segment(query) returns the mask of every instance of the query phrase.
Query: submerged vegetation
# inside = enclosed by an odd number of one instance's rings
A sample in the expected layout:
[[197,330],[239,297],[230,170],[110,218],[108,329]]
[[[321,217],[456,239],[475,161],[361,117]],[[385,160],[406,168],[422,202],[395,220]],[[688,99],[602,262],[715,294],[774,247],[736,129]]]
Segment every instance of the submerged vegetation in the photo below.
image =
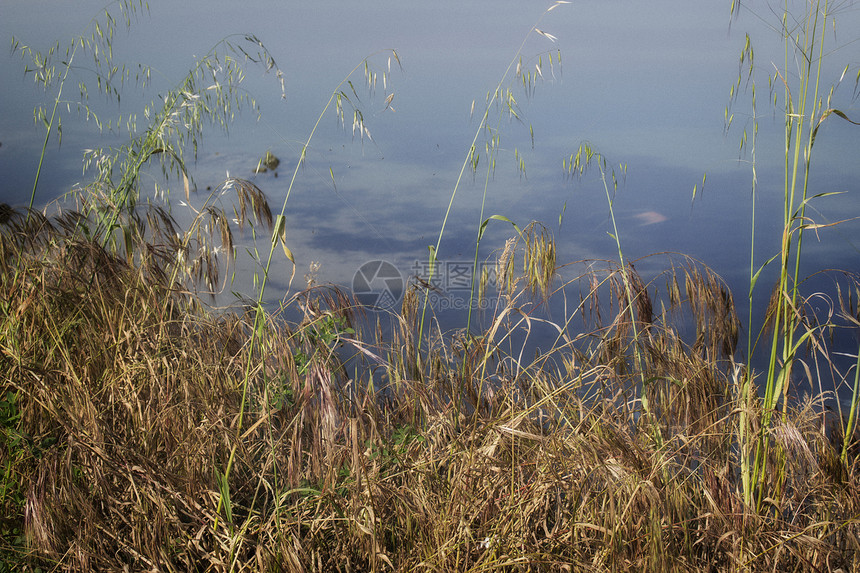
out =
[[[430,293],[420,280],[405,292],[401,308],[373,322],[342,288],[312,284],[282,301],[277,311],[264,305],[266,284],[275,255],[293,261],[284,224],[290,191],[274,215],[264,194],[250,182],[231,178],[209,195],[183,230],[163,202],[141,200],[139,174],[155,161],[181,183],[189,201],[193,184],[181,150],[194,146],[204,121],[227,122],[237,101],[215,68],[238,80],[243,64],[258,64],[282,77],[262,43],[250,36],[204,58],[179,87],[146,114],[152,124],[125,148],[88,153],[98,173],[74,209],[48,214],[29,208],[0,207],[0,571],[162,570],[167,571],[733,571],[850,571],[860,568],[860,497],[857,435],[858,367],[839,372],[828,338],[836,329],[860,327],[860,282],[847,272],[839,281],[831,315],[816,313],[798,275],[801,233],[817,227],[803,208],[813,199],[804,186],[818,125],[827,118],[848,118],[811,90],[819,73],[809,66],[797,76],[777,71],[775,84],[786,86],[786,209],[781,250],[765,263],[780,265],[770,310],[758,326],[751,311],[745,330],[727,285],[703,263],[679,255],[663,258],[664,274],[644,279],[626,256],[612,208],[619,180],[604,156],[584,144],[563,163],[569,176],[597,170],[607,201],[618,260],[561,266],[549,230],[536,223],[520,228],[494,257],[499,301],[481,332],[468,328],[443,333],[425,303]],[[210,309],[205,302],[234,252],[233,229],[239,223],[270,239],[268,254],[252,251],[259,274],[255,293],[231,309]],[[804,63],[822,62],[821,35],[833,17],[826,2],[811,2],[797,29],[783,28],[787,47]],[[499,147],[498,130],[487,126],[491,109],[510,115],[518,111],[505,75],[492,95],[462,169],[478,170],[478,135],[487,133],[487,186]],[[351,108],[353,132],[368,137],[351,72],[325,104],[345,125]],[[538,78],[517,52],[508,71],[530,92]],[[756,341],[772,350],[766,372],[757,374],[750,359]],[[65,81],[40,54],[46,88]],[[367,60],[355,69],[372,88],[378,76]],[[757,286],[763,264],[751,253],[750,292]],[[480,212],[476,245],[490,221],[513,221]],[[565,304],[560,318],[538,312],[556,298]],[[476,298],[487,295],[486,279],[473,287]],[[235,208],[229,217],[222,204],[229,195]],[[292,175],[290,190],[300,173],[304,151]],[[95,44],[74,44],[105,57]],[[851,397],[845,411],[834,395]],[[429,263],[436,260],[445,222]],[[752,66],[749,42],[742,61]],[[49,136],[56,127],[43,112]],[[400,61],[391,51],[387,69]]]

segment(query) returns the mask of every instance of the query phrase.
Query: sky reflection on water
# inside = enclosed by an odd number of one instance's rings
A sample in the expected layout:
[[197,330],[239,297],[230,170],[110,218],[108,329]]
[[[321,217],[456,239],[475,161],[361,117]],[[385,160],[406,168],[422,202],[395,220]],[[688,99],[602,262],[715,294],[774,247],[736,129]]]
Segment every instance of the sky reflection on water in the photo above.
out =
[[[279,208],[302,145],[334,87],[364,58],[385,49],[397,49],[404,68],[392,70],[393,109],[385,110],[381,88],[374,99],[359,91],[373,141],[357,142],[328,115],[315,139],[287,207],[288,242],[298,261],[297,287],[312,260],[323,263],[318,279],[348,286],[356,270],[367,260],[387,259],[408,276],[435,242],[455,183],[479,120],[469,115],[473,99],[479,112],[532,25],[551,3],[528,1],[404,3],[388,0],[371,4],[341,0],[287,5],[273,0],[265,2],[150,3],[151,13],[138,16],[129,32],[121,28],[113,44],[118,61],[147,63],[157,70],[153,87],[145,92],[128,85],[120,112],[140,112],[144,103],[178,83],[196,59],[229,33],[253,33],[264,42],[286,75],[286,100],[282,100],[275,79],[250,66],[245,87],[259,102],[263,118],[257,123],[252,112],[240,116],[227,137],[214,128],[206,133],[193,173],[200,189],[216,186],[228,174],[253,178]],[[560,49],[563,58],[529,98],[509,79],[522,111],[522,121],[501,121],[502,152],[489,185],[487,213],[505,215],[522,227],[534,219],[545,223],[559,242],[559,262],[616,257],[604,191],[594,177],[577,182],[565,177],[561,163],[586,140],[615,164],[627,164],[626,176],[615,203],[622,244],[630,260],[663,251],[683,252],[706,262],[729,281],[742,310],[748,270],[751,170],[737,151],[742,129],[749,126],[749,93],[740,97],[733,128],[726,134],[724,112],[746,32],[752,37],[763,86],[772,61],[783,61],[782,45],[767,25],[779,24],[766,5],[754,3],[730,24],[728,2],[589,0],[559,7],[544,17],[539,27],[559,39],[555,44],[534,33],[527,38],[522,56],[528,66],[544,51]],[[19,205],[27,202],[43,134],[32,122],[32,105],[52,99],[32,86],[17,55],[0,57],[3,105],[0,121],[0,200]],[[813,175],[814,192],[847,191],[817,203],[823,223],[858,214],[858,129],[838,119],[821,130]],[[1,2],[0,40],[10,45],[12,35],[43,50],[58,38],[62,49],[102,9],[103,2],[79,1],[72,13],[62,2]],[[759,181],[759,263],[778,246],[781,197],[781,120],[768,109],[760,87]],[[81,150],[123,139],[97,135],[93,126],[66,114],[62,149],[51,143],[37,201],[41,205],[88,178],[80,172]],[[444,261],[472,259],[486,163],[473,176],[467,172],[455,202],[439,254]],[[820,244],[809,240],[810,270],[833,266],[857,271],[860,254],[856,221],[822,232]],[[847,46],[831,55],[827,81],[838,77],[843,65],[860,63],[860,45],[842,31],[860,30],[859,10],[850,2],[841,4],[839,42]],[[489,257],[511,234],[511,227],[494,220],[483,240],[481,258]],[[254,163],[268,149],[281,158],[279,176],[250,174]],[[835,96],[841,110],[860,117],[852,85],[842,85]],[[281,261],[270,286],[273,301],[282,297],[288,286],[289,266]],[[636,266],[647,279],[665,269],[666,259],[654,258]],[[94,97],[92,103],[106,114],[117,114],[118,107]],[[526,177],[516,172],[513,150],[525,157]],[[694,204],[690,197],[705,173],[708,181]],[[253,266],[240,260],[238,276],[247,276]],[[386,53],[371,59],[376,67],[385,67]],[[230,288],[249,294],[250,288],[240,282]],[[74,80],[92,80],[81,67]]]

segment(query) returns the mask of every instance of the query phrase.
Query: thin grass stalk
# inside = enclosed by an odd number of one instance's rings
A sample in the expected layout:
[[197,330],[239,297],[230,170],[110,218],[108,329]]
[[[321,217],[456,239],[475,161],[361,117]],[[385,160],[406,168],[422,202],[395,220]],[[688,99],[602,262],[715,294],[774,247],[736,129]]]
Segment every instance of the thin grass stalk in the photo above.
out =
[[[600,170],[601,181],[606,195],[610,218],[613,228],[613,238],[615,242],[619,259],[619,264],[622,270],[622,278],[627,300],[627,310],[630,315],[632,332],[634,357],[641,384],[641,389],[639,398],[644,413],[652,427],[653,437],[657,443],[658,449],[662,449],[663,443],[662,433],[651,409],[647,389],[648,381],[646,377],[640,346],[640,335],[634,307],[634,298],[642,295],[638,293],[634,296],[630,278],[627,273],[631,272],[626,265],[617,226],[616,218],[614,214],[614,195],[610,193],[606,179],[605,166],[605,159],[601,157]],[[617,182],[613,173],[614,192],[617,192]]]
[[65,68],[55,99],[50,119],[45,127],[46,133],[41,150],[31,193],[28,204],[26,221],[29,222],[30,213],[33,207],[47,148],[53,128],[59,104],[61,100],[65,82],[71,68],[77,51],[78,43],[74,42],[73,47]]
[[[501,215],[496,215],[484,220],[484,214],[490,181],[494,168],[495,157],[498,147],[497,139],[498,135],[493,138],[492,144],[488,145],[489,152],[479,217],[479,225],[476,238],[474,256],[470,284],[469,304],[467,314],[466,330],[467,342],[471,334],[471,326],[475,302],[476,304],[475,290],[478,279],[478,269],[479,251],[482,238],[490,219],[502,220],[511,223],[519,235],[523,236],[519,228],[513,221]],[[466,378],[466,371],[467,363],[465,359],[461,364],[459,396],[461,395]],[[460,408],[460,400],[455,400],[455,419],[459,420]],[[505,109],[500,107],[498,126],[496,132],[499,132]],[[484,380],[483,371],[480,380]],[[419,335],[419,346],[421,337]]]
[[[752,327],[753,323],[753,296],[755,284],[758,278],[755,268],[755,242],[757,190],[757,177],[756,148],[758,128],[758,119],[756,113],[756,103],[755,84],[752,88],[752,116],[751,161],[752,178],[751,189],[751,214],[749,270],[748,309],[748,329],[745,371],[740,379],[741,384],[740,399],[742,406],[739,413],[738,428],[738,439],[741,450],[740,455],[742,489],[744,497],[744,502],[748,507],[751,502],[752,496],[751,484],[754,480],[751,474],[750,462],[749,425],[747,405],[754,390],[754,381],[752,365],[753,345]],[[752,70],[752,51],[749,50],[749,65]]]
[[[276,247],[279,243],[292,266],[290,286],[295,275],[295,259],[286,243],[285,211],[300,169],[304,163],[308,149],[323,118],[333,103],[341,98],[343,86],[349,82],[352,75],[361,68],[367,68],[367,57],[350,71],[335,88],[319,115],[302,147],[299,159],[297,161],[280,211],[276,218],[275,227],[272,234],[270,247],[259,288],[255,306],[254,328],[248,344],[249,346],[242,384],[242,394],[236,427],[236,442],[231,449],[224,475],[225,482],[229,478],[235,458],[236,449],[242,432],[247,395],[254,361],[254,352],[265,330],[266,314],[263,304],[265,292]],[[394,50],[389,51],[399,64],[399,58]],[[220,515],[221,505],[220,497],[216,516]],[[213,528],[217,531],[217,517]],[[359,128],[364,129],[363,125]]]
[[[517,63],[528,39],[533,32],[537,33],[537,27],[548,12],[563,4],[570,3],[562,0],[557,0],[554,4],[544,11],[525,36],[515,54],[502,75],[486,105],[472,141],[462,164],[448,203],[435,246],[429,246],[429,274],[427,282],[431,284],[436,268],[436,263],[447,223],[453,208],[453,204],[467,167],[471,164],[477,151],[476,144],[481,133],[485,128],[489,115],[490,110],[502,92],[502,87],[511,71]],[[425,296],[420,320],[416,359],[420,361],[421,351],[424,334],[424,325],[430,297]]]
[[[738,97],[743,79],[743,67],[746,67],[746,81],[751,83],[751,99],[752,117],[751,122],[752,136],[747,140],[747,130],[744,129],[740,150],[750,149],[751,179],[751,207],[749,269],[747,323],[749,334],[746,343],[745,370],[735,369],[735,382],[739,387],[739,402],[738,433],[740,473],[745,506],[750,506],[753,494],[752,488],[755,478],[751,464],[751,453],[754,440],[757,445],[758,435],[752,435],[753,428],[750,422],[748,406],[755,390],[752,360],[758,341],[753,335],[753,297],[760,274],[770,261],[756,269],[756,235],[758,190],[757,171],[757,145],[758,125],[756,86],[753,76],[754,66],[754,53],[748,33],[740,57],[741,66],[735,86],[733,86],[731,99]],[[729,113],[730,103],[725,112],[727,130],[735,116]],[[733,3],[731,11],[733,17],[740,4]]]
[[[471,325],[475,300],[475,291],[477,280],[477,275],[479,255],[479,249],[484,230],[486,226],[484,222],[484,214],[488,189],[493,168],[492,168],[497,150],[497,146],[492,144],[487,163],[486,174],[482,194],[482,199],[478,218],[479,226],[475,244],[475,248],[470,286],[469,306],[467,313],[466,332],[467,336],[471,335]],[[502,115],[503,111],[500,109],[498,126],[501,126]]]
[[[359,69],[367,65],[367,57],[346,75],[336,87],[318,117],[302,147],[299,158],[296,163],[281,209],[276,219],[275,229],[272,235],[269,253],[263,271],[263,276],[259,289],[257,300],[257,313],[262,312],[262,303],[276,246],[280,243],[287,257],[293,265],[293,277],[295,273],[295,259],[286,244],[285,235],[285,217],[286,207],[296,181],[299,171],[304,163],[308,149],[323,118],[331,106],[342,94],[342,87],[349,82],[353,74]],[[389,50],[394,58],[399,62],[399,58],[394,50]]]
[[629,313],[632,327],[632,342],[635,361],[641,384],[640,401],[645,417],[652,426],[652,435],[659,448],[663,443],[662,433],[651,408],[647,394],[648,379],[644,367],[644,362],[641,354],[640,337],[634,306],[634,302],[641,293],[634,293],[631,284],[631,279],[624,256],[614,212],[614,194],[617,193],[618,184],[614,169],[611,174],[613,182],[613,192],[609,188],[606,174],[607,168],[606,158],[586,144],[582,144],[575,155],[571,156],[563,165],[569,174],[577,174],[582,175],[590,164],[596,160],[599,171],[601,183],[605,193],[613,230],[610,234],[616,245],[621,270],[624,293],[626,297],[627,312]]
[[[471,325],[475,296],[476,277],[478,266],[479,249],[484,227],[483,222],[479,228],[478,235],[475,245],[475,250],[470,284],[469,305],[468,309],[465,334],[466,338],[465,344],[469,346],[471,335]],[[483,217],[491,172],[492,158],[495,154],[495,145],[488,160],[487,172],[485,180],[479,217],[479,221],[483,221]],[[468,362],[466,358],[468,353],[464,351],[464,358],[460,366],[459,387],[456,395],[462,396],[464,386],[466,382],[466,370]],[[462,400],[454,399],[455,406],[454,419],[459,422]],[[484,377],[482,373],[477,407],[480,405]],[[484,341],[487,346],[487,353],[491,352],[490,347],[491,337],[487,336]],[[488,357],[485,355],[483,365],[485,368]],[[420,349],[420,341],[422,337],[419,330],[419,351]],[[425,309],[427,300],[425,296]],[[478,418],[476,415],[476,424]]]

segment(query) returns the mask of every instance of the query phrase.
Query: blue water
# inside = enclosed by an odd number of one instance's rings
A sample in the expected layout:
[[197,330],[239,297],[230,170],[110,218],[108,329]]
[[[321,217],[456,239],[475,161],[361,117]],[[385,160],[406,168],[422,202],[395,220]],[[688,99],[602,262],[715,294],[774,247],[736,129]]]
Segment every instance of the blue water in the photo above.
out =
[[[279,252],[266,298],[273,302],[302,287],[312,261],[320,263],[317,280],[351,287],[364,263],[387,260],[405,281],[426,267],[429,245],[434,245],[488,94],[500,81],[517,99],[520,120],[492,113],[490,125],[501,135],[495,170],[490,176],[484,217],[503,214],[522,228],[532,220],[544,221],[558,243],[558,262],[617,258],[603,187],[593,174],[579,182],[566,177],[561,162],[587,141],[614,165],[627,165],[614,205],[624,256],[632,260],[663,251],[686,253],[708,264],[732,286],[740,315],[745,318],[748,285],[752,172],[749,154],[738,151],[744,127],[751,134],[751,90],[744,82],[728,132],[725,113],[746,34],[752,38],[757,65],[758,107],[756,264],[761,264],[779,247],[782,201],[782,123],[780,111],[768,105],[767,75],[786,58],[774,29],[780,22],[767,5],[751,4],[730,20],[728,2],[589,0],[559,6],[540,20],[538,27],[558,40],[530,32],[550,3],[501,0],[493,3],[466,3],[444,0],[430,4],[395,2],[217,2],[153,3],[113,38],[114,59],[132,66],[143,62],[155,70],[151,87],[125,86],[121,106],[91,91],[90,105],[104,117],[141,113],[143,105],[177,84],[197,59],[228,34],[255,34],[267,47],[285,74],[285,99],[273,74],[249,65],[243,89],[258,102],[262,118],[247,110],[238,116],[227,135],[215,127],[206,132],[192,171],[203,202],[206,186],[216,187],[227,174],[252,178],[279,211],[301,148],[336,85],[366,57],[377,72],[388,71],[389,49],[396,50],[403,66],[392,65],[389,80],[372,95],[362,88],[361,73],[352,77],[372,140],[356,138],[329,110],[314,138],[287,205],[287,241],[297,261],[296,277],[290,285],[291,266]],[[16,53],[0,56],[2,107],[0,111],[0,200],[19,206],[28,203],[45,129],[33,122],[33,106],[51,104],[56,93],[39,90]],[[815,223],[828,223],[860,215],[860,128],[833,117],[821,129],[814,153],[811,193],[842,192],[813,202]],[[105,8],[102,2],[27,2],[0,1],[0,43],[9,47],[13,39],[44,51],[58,40],[63,51],[75,35],[92,33],[91,19]],[[485,133],[477,137],[482,159],[474,176],[467,170],[458,188],[439,253],[447,274],[436,278],[450,307],[467,292],[458,270],[472,261],[486,174]],[[41,207],[93,176],[80,170],[83,149],[123,143],[125,135],[99,134],[93,123],[63,108],[63,142],[51,139],[35,204]],[[853,66],[834,94],[833,104],[856,120],[860,113],[854,81],[860,59],[860,12],[852,1],[839,4],[838,27],[827,39],[832,49],[823,79],[829,89],[847,63]],[[807,272],[830,268],[860,271],[860,225],[850,221],[807,237]],[[502,77],[524,40],[522,56],[526,70],[542,59],[543,78],[528,95],[514,76]],[[479,258],[488,259],[512,234],[512,226],[493,220],[484,237]],[[78,55],[63,99],[78,100],[77,82],[94,82],[86,55]],[[253,265],[245,256],[237,265],[236,281],[225,290],[253,294]],[[251,174],[257,161],[268,149],[282,160],[277,174]],[[668,258],[641,259],[636,268],[647,281],[665,269]],[[753,304],[763,308],[774,277],[765,270]],[[173,211],[181,220],[189,211],[174,202]],[[518,171],[514,152],[525,161],[525,176]],[[144,193],[152,193],[157,178],[143,182]],[[563,56],[550,69],[548,53]],[[173,181],[174,197],[181,197],[181,182]],[[828,278],[810,287],[833,288]]]

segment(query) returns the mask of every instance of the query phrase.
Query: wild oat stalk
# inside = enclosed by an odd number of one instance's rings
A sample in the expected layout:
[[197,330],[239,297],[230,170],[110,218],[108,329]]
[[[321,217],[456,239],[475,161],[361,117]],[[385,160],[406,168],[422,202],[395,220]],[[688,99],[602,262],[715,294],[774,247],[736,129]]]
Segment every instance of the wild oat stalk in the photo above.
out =
[[[45,53],[26,45],[21,45],[20,40],[13,37],[12,50],[20,53],[23,58],[30,61],[25,67],[25,73],[32,73],[35,82],[47,89],[57,89],[50,115],[42,105],[34,109],[34,121],[45,126],[45,135],[28,206],[28,212],[33,208],[48,143],[55,128],[58,144],[62,142],[62,120],[59,111],[62,104],[69,110],[73,107],[84,113],[87,119],[92,119],[101,130],[103,125],[98,116],[88,105],[88,87],[83,81],[79,84],[80,98],[77,102],[63,100],[64,88],[70,73],[74,68],[75,59],[79,50],[91,56],[95,71],[99,90],[109,97],[119,100],[120,94],[119,89],[131,76],[130,70],[124,66],[115,66],[113,62],[112,41],[118,23],[113,14],[106,9],[101,20],[94,16],[87,25],[87,31],[71,41],[58,65],[56,61],[60,53],[59,41]],[[131,27],[131,18],[140,10],[149,7],[143,0],[137,1],[123,0],[116,3],[126,27]],[[148,68],[142,68],[136,76],[136,80],[146,83],[150,73]]]
[[[50,118],[44,108],[36,107],[34,118],[45,125],[46,135],[30,199],[30,209],[34,203],[47,144],[56,122],[57,138],[61,141],[62,121],[58,111],[63,104],[69,111],[73,108],[95,122],[99,129],[125,129],[131,135],[130,142],[120,147],[86,150],[83,169],[95,168],[95,180],[79,195],[85,216],[78,219],[79,231],[116,251],[122,250],[127,260],[131,261],[145,231],[136,209],[140,200],[141,174],[154,160],[158,160],[165,177],[180,176],[187,202],[194,185],[184,160],[188,150],[195,155],[205,124],[215,124],[225,129],[243,106],[257,108],[253,99],[239,89],[248,61],[275,73],[283,95],[284,76],[262,42],[253,35],[232,36],[220,41],[194,65],[181,83],[144,109],[143,115],[147,122],[145,130],[139,134],[136,115],[104,120],[88,105],[89,93],[87,82],[79,82],[80,98],[76,101],[63,101],[65,83],[75,69],[74,60],[79,51],[91,56],[99,91],[119,102],[123,85],[132,80],[145,88],[150,82],[151,70],[142,65],[135,74],[126,66],[114,63],[112,45],[117,23],[112,13],[106,9],[101,20],[93,18],[90,23],[91,33],[73,39],[59,67],[55,61],[59,50],[59,43],[45,54],[14,39],[13,46],[28,62],[26,69],[44,89],[57,89]],[[218,278],[213,263],[219,248],[198,242],[208,263],[197,257],[185,257],[190,234],[177,245],[176,270],[184,264],[183,274],[196,274],[211,289]],[[210,233],[220,232],[222,246],[230,250],[229,228],[224,214],[207,205],[198,213],[197,222],[208,216]],[[130,27],[132,17],[147,4],[143,2],[122,1],[118,5],[126,27]],[[252,209],[258,213],[264,202],[261,196]],[[170,227],[169,216],[159,216],[160,223]],[[237,184],[241,196],[248,187],[243,181]],[[169,204],[169,191],[165,192],[163,199]],[[97,219],[94,225],[88,220],[91,214]],[[167,237],[168,243],[175,243],[172,237]]]
[[[471,144],[468,149],[451,194],[435,245],[428,246],[429,254],[429,274],[427,282],[431,282],[436,271],[436,263],[448,220],[453,208],[454,201],[467,168],[475,172],[479,163],[480,157],[477,150],[477,142],[482,132],[487,129],[490,112],[498,102],[502,102],[500,109],[500,119],[506,111],[511,117],[517,117],[517,103],[511,91],[503,89],[509,75],[513,69],[527,90],[533,89],[536,78],[530,70],[522,71],[522,52],[527,40],[534,33],[555,42],[555,37],[541,30],[538,26],[545,16],[560,5],[569,4],[569,1],[558,0],[541,14],[537,21],[529,30],[501,77],[497,85],[487,98],[487,102]],[[488,183],[495,163],[495,156],[499,141],[498,130],[492,136],[486,147],[487,153],[487,179],[485,183],[476,242],[480,242],[487,225],[492,218],[513,223],[508,218],[500,215],[484,218],[484,208]],[[417,357],[420,361],[420,352],[425,330],[424,324],[430,297],[425,295],[419,327],[418,353]],[[467,321],[470,325],[473,305],[475,269],[477,265],[477,254],[476,254],[470,300],[470,308]],[[541,74],[542,61],[536,65],[537,73]],[[521,162],[519,169],[523,170],[524,166]]]
[[[255,101],[239,89],[247,61],[261,66],[267,71],[274,70],[283,95],[284,91],[283,74],[261,41],[253,35],[240,35],[238,43],[232,36],[220,41],[203,57],[197,61],[181,83],[161,98],[159,104],[150,103],[142,113],[150,122],[146,130],[118,149],[90,149],[85,156],[85,168],[96,167],[97,179],[88,189],[89,208],[99,217],[97,227],[89,231],[91,236],[101,237],[104,244],[117,242],[114,232],[119,229],[129,249],[129,228],[133,223],[133,214],[139,200],[141,172],[154,160],[158,159],[165,179],[174,174],[182,179],[186,202],[194,186],[186,166],[185,154],[190,151],[195,157],[205,124],[215,124],[226,130],[236,114],[244,105],[256,109]],[[128,124],[129,131],[134,134],[137,126],[132,118]]]
[[[476,239],[470,285],[469,306],[467,316],[466,332],[470,334],[475,305],[481,297],[474,297],[481,278],[477,274],[481,240],[490,222],[494,220],[510,223],[521,238],[522,232],[515,222],[500,213],[485,218],[485,210],[490,181],[495,174],[496,158],[501,147],[501,126],[505,118],[522,122],[517,100],[511,90],[507,89],[501,97],[496,93],[487,95],[487,110],[494,97],[498,105],[498,113],[495,128],[485,127],[490,136],[485,145],[486,159],[486,170],[483,187],[482,198],[478,220],[479,224]],[[528,61],[524,67],[521,54],[516,69],[516,77],[520,78],[523,87],[528,98],[534,94],[538,80],[543,78],[543,56],[546,55],[551,72],[554,78],[556,62],[561,68],[561,51],[554,52],[550,51],[538,56],[533,66]],[[523,178],[526,172],[525,160],[515,147],[514,154],[517,169]],[[474,147],[469,165],[474,175],[479,164],[480,157]],[[535,26],[533,31],[555,43],[555,37],[539,29]],[[534,139],[533,130],[530,125],[529,130],[533,147]]]

